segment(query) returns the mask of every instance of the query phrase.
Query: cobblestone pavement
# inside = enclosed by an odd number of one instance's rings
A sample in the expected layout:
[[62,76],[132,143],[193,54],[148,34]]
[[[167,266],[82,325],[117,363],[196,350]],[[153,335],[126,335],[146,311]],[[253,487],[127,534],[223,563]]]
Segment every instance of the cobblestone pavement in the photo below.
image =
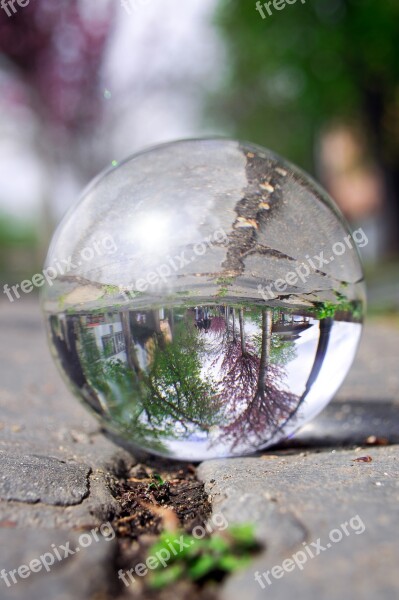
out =
[[[338,597],[362,599],[396,599],[399,595],[399,577],[396,567],[399,557],[397,534],[399,519],[398,467],[399,413],[399,329],[386,321],[367,326],[354,368],[334,402],[290,443],[255,457],[210,461],[200,464],[198,472],[212,498],[215,511],[223,511],[229,522],[253,521],[265,550],[247,570],[230,578],[220,591],[223,598],[304,598],[332,599]],[[107,484],[135,462],[133,457],[102,434],[98,423],[72,396],[58,374],[47,349],[40,312],[35,302],[29,298],[18,303],[0,303],[0,571],[9,572],[60,546],[78,547],[80,533],[104,524],[118,509]],[[113,565],[117,546],[111,535],[92,539],[88,547],[51,567],[13,581],[11,576],[0,579],[0,599],[5,600],[59,600],[118,597],[117,579]],[[276,567],[300,551],[313,548],[319,537],[323,546],[332,545],[314,557],[288,571]],[[330,541],[331,531],[338,530],[345,522],[348,534],[344,533],[341,541]],[[393,445],[365,445],[369,436],[385,439]],[[365,455],[373,457],[371,462],[353,461]],[[261,583],[255,580],[257,570]]]

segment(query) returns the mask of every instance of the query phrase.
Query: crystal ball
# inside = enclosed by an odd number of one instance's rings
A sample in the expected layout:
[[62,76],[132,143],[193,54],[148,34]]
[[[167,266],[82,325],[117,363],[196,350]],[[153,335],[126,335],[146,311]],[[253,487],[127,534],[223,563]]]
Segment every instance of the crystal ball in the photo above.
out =
[[289,437],[321,411],[338,390],[350,367],[360,338],[365,299],[362,269],[358,251],[368,240],[362,229],[351,232],[333,201],[307,174],[265,148],[232,140],[204,139],[177,141],[146,150],[107,170],[90,185],[76,205],[68,212],[55,233],[47,257],[42,302],[52,354],[71,389],[116,438],[127,440],[136,448],[167,457],[194,461],[253,453]]

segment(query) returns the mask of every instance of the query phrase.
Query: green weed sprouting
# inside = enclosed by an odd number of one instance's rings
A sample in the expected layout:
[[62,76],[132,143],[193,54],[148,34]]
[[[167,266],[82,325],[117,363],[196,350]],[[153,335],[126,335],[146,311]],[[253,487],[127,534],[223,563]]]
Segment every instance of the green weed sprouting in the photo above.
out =
[[209,537],[200,538],[181,532],[163,532],[158,541],[148,550],[148,556],[155,556],[160,552],[165,551],[170,553],[170,545],[175,546],[180,542],[180,552],[171,555],[166,567],[160,564],[148,576],[148,586],[154,589],[161,589],[181,579],[187,578],[196,582],[200,580],[220,580],[227,574],[248,566],[253,556],[260,548],[254,534],[254,526],[250,524],[241,524],[232,526],[222,532],[216,533]]

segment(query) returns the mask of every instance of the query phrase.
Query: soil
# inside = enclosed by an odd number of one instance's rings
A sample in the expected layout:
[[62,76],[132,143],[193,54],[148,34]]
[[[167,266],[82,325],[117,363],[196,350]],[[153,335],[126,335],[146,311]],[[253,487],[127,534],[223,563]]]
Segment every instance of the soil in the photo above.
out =
[[[159,535],[164,529],[178,529],[190,533],[197,526],[203,526],[211,513],[211,506],[202,483],[197,480],[195,467],[187,463],[171,463],[158,458],[152,458],[145,464],[137,464],[121,479],[113,482],[112,491],[122,508],[112,523],[119,541],[119,552],[116,562],[116,573],[121,569],[126,571],[145,561],[150,547],[156,542]],[[195,583],[189,580],[180,581],[161,590],[149,590],[145,578],[133,574],[136,581],[127,588],[121,582],[122,590],[126,590],[126,598],[134,597],[143,600],[151,599],[164,600],[213,600],[217,599],[216,588],[217,584],[212,582]]]

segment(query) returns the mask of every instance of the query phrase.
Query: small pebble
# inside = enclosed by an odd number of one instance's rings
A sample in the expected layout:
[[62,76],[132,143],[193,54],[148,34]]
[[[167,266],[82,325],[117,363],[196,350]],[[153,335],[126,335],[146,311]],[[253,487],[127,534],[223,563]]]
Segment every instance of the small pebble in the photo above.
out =
[[278,173],[283,176],[286,176],[287,175],[287,171],[279,167],[278,167],[274,170]]

